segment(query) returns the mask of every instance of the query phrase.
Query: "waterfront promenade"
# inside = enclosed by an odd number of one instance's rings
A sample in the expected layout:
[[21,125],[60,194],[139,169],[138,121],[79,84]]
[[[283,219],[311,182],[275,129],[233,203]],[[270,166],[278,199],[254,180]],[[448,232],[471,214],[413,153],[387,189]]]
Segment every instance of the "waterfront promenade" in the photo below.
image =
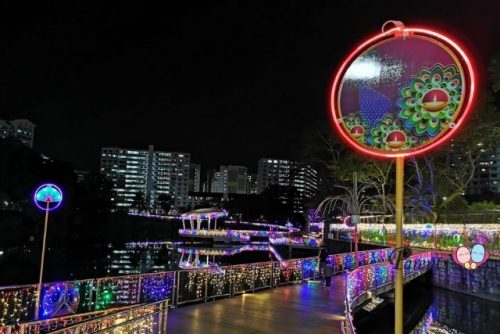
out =
[[205,303],[187,306],[169,311],[167,328],[169,333],[200,333],[204,334],[219,333],[257,334],[286,332],[291,334],[300,333],[341,333],[341,327],[340,322],[344,317],[345,282],[347,274],[340,274],[332,277],[332,285],[330,289],[321,287],[319,281],[310,281],[299,284],[285,286],[274,289],[264,290],[257,293],[245,294],[232,298],[219,300],[214,303]]

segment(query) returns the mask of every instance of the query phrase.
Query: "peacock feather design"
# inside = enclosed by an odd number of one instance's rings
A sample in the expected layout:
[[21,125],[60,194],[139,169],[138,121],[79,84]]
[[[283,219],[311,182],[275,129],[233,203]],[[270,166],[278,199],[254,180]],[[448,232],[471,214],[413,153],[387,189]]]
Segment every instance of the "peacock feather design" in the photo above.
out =
[[392,114],[389,113],[384,115],[382,119],[376,122],[376,125],[371,130],[368,142],[372,147],[384,150],[404,150],[412,147],[419,143],[419,138],[403,127],[400,119],[395,118]]
[[440,64],[436,64],[430,69],[426,68],[422,68],[419,73],[410,80],[409,84],[400,90],[401,97],[398,101],[398,105],[401,109],[399,113],[399,117],[405,120],[404,127],[408,129],[413,129],[418,136],[425,135],[433,137],[440,132],[440,130],[448,128],[453,122],[461,100],[462,94],[462,77],[455,65],[451,65],[446,67]]
[[345,125],[348,129],[352,137],[356,138],[359,142],[364,143],[366,142],[366,135],[369,128],[368,125],[358,113],[352,113],[343,118],[343,120]]

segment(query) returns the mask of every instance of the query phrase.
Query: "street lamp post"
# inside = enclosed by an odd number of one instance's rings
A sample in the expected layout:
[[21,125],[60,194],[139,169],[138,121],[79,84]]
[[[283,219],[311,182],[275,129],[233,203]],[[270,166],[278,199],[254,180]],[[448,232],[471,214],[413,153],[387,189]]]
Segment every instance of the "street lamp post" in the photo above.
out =
[[61,189],[57,186],[53,184],[44,184],[36,189],[33,200],[35,204],[40,210],[45,211],[44,228],[43,237],[41,258],[40,263],[40,268],[39,279],[37,289],[38,295],[36,299],[35,314],[35,319],[38,320],[39,316],[39,312],[42,289],[43,275],[44,267],[44,263],[46,244],[46,240],[48,225],[49,212],[59,207],[62,202],[63,197]]

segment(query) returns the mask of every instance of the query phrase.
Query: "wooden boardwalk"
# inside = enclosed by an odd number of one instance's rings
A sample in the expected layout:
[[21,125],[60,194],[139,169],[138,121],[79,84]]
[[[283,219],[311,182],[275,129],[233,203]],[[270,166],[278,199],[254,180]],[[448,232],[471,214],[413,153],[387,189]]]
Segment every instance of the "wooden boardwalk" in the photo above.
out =
[[318,281],[312,281],[301,284],[285,286],[210,302],[182,307],[169,311],[168,316],[167,332],[171,334],[184,333],[198,333],[205,334],[218,333],[261,334],[268,333],[272,334],[283,333],[295,334],[312,333],[316,334],[327,333],[331,334],[340,333],[340,322],[344,317],[344,298],[346,273],[332,277],[332,287],[328,289],[321,287]]

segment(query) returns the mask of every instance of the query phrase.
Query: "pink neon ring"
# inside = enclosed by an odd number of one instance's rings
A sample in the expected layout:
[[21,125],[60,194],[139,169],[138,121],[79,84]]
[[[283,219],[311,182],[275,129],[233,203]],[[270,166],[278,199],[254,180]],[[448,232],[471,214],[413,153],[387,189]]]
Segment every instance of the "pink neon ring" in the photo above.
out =
[[[441,145],[448,140],[461,127],[471,110],[476,98],[476,76],[474,68],[469,56],[457,42],[443,34],[430,29],[418,28],[402,28],[398,27],[378,34],[366,40],[356,47],[345,59],[342,63],[334,78],[331,90],[330,101],[331,114],[333,119],[333,123],[342,140],[351,147],[358,151],[373,157],[383,158],[406,157],[425,153]],[[460,63],[463,67],[464,76],[468,84],[464,99],[464,103],[454,123],[446,132],[427,145],[414,150],[408,150],[400,152],[385,152],[376,150],[372,150],[362,145],[347,134],[341,124],[341,111],[337,109],[338,95],[342,81],[347,70],[354,60],[365,51],[377,43],[397,35],[406,35],[417,35],[425,37],[431,37],[450,48],[455,54],[459,56]]]

